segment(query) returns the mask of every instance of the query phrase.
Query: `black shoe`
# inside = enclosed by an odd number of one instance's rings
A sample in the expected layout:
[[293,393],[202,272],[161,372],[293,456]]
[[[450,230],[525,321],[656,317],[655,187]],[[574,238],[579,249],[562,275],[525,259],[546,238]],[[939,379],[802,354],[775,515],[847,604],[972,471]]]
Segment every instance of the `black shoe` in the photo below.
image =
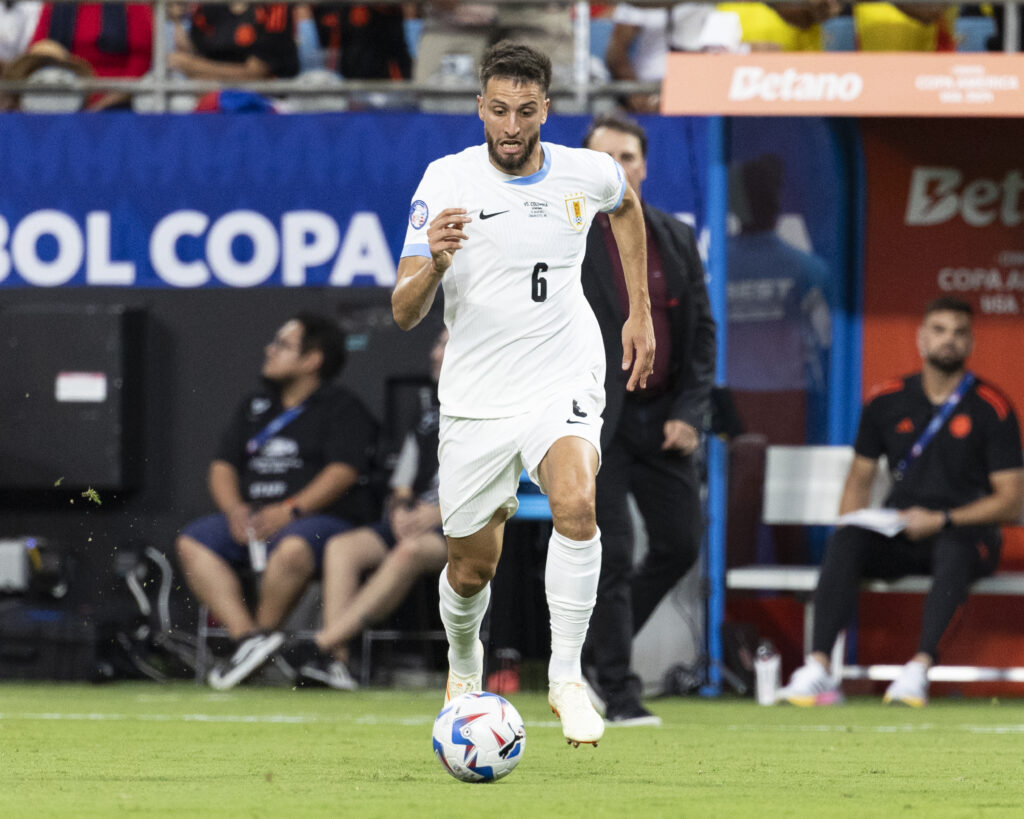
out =
[[228,660],[218,664],[208,675],[207,680],[210,686],[218,690],[226,690],[231,689],[266,664],[280,648],[286,639],[282,631],[262,631],[253,633],[241,639],[237,644],[236,650]]
[[629,704],[609,704],[605,718],[607,722],[616,725],[631,727],[648,726],[660,726],[662,722],[661,718],[647,710],[639,702]]
[[337,690],[353,691],[358,689],[358,684],[345,663],[326,653],[317,651],[315,656],[310,658],[297,669],[297,681],[300,686],[324,686]]

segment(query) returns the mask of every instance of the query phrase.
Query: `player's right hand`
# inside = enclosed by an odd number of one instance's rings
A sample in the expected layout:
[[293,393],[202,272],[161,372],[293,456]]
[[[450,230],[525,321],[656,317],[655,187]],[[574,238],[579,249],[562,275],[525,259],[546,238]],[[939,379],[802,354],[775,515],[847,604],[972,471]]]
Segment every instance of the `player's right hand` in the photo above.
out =
[[442,273],[451,265],[454,253],[462,247],[462,242],[469,238],[462,228],[472,220],[465,208],[445,208],[431,221],[427,232],[429,245],[435,272]]

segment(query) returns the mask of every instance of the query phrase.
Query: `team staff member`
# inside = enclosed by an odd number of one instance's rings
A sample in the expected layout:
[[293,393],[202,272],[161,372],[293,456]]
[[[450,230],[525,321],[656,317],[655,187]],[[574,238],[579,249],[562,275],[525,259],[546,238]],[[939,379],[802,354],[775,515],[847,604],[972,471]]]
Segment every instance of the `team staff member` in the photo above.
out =
[[876,388],[862,415],[852,463],[840,502],[841,515],[867,507],[879,457],[886,455],[895,483],[885,505],[901,511],[903,530],[892,538],[854,525],[838,529],[829,542],[817,588],[812,652],[779,695],[796,705],[828,704],[840,700],[839,682],[830,675],[829,656],[835,639],[852,615],[862,577],[893,579],[912,573],[932,574],[934,582],[925,600],[918,650],[885,692],[885,701],[920,706],[927,704],[928,668],[936,661],[939,641],[958,606],[966,600],[971,582],[996,570],[1001,544],[999,525],[1018,521],[1024,504],[1024,472],[1018,423],[1010,402],[1000,391],[964,368],[973,345],[971,307],[958,299],[942,297],[928,305],[916,338],[923,365],[920,373],[887,382]]
[[[377,518],[367,478],[376,440],[376,422],[354,394],[330,382],[341,370],[345,357],[344,335],[330,318],[303,311],[283,324],[266,347],[262,372],[264,388],[244,400],[231,421],[208,472],[210,494],[219,512],[188,523],[177,540],[177,552],[190,588],[237,642],[231,658],[211,671],[207,682],[217,689],[232,688],[267,662],[281,647],[285,635],[278,628],[311,578],[321,570],[325,545],[334,534]],[[262,560],[253,561],[249,543],[265,544],[268,552],[254,615],[246,604],[239,575],[250,567],[259,573]]]
[[653,366],[654,340],[646,283],[644,229],[639,198],[626,182],[620,166],[605,154],[540,142],[540,128],[548,116],[551,61],[526,45],[500,42],[483,55],[478,113],[484,124],[486,143],[431,162],[414,196],[392,304],[397,323],[405,329],[416,325],[430,308],[439,286],[443,287],[449,340],[440,380],[439,494],[449,562],[439,581],[441,616],[450,642],[447,699],[482,687],[483,648],[478,637],[500,553],[505,520],[515,511],[519,474],[524,467],[549,497],[554,525],[546,562],[545,587],[551,620],[552,652],[549,667],[549,701],[570,744],[597,743],[605,730],[583,687],[580,655],[595,597],[602,553],[594,506],[595,478],[599,464],[604,368],[600,331],[579,284],[587,232],[595,212],[609,212],[614,237],[621,251],[631,310],[621,333],[624,370],[633,367],[627,389],[643,388]]
[[[602,330],[607,364],[605,386],[607,403],[602,434],[603,466],[596,485],[597,521],[602,533],[603,556],[597,599],[587,643],[587,653],[595,668],[596,686],[606,705],[606,718],[613,723],[637,725],[661,723],[640,702],[638,682],[630,670],[632,640],[663,597],[688,570],[698,557],[703,528],[699,474],[694,458],[709,405],[714,376],[716,339],[703,270],[692,229],[675,218],[643,201],[647,254],[647,276],[658,356],[645,389],[626,391],[626,377],[615,364],[620,354],[619,331],[628,306],[623,269],[607,216],[598,215],[589,233],[582,273],[584,291]],[[639,196],[646,175],[647,133],[636,123],[619,117],[605,116],[593,121],[583,146],[610,154],[623,167],[628,183]],[[633,493],[647,529],[649,548],[641,566],[633,572],[634,533],[627,500]]]

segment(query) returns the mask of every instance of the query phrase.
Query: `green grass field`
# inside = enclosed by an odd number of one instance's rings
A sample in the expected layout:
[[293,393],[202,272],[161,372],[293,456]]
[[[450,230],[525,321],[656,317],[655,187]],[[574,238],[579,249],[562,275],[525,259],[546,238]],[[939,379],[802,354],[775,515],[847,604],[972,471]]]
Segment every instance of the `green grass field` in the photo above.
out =
[[0,684],[0,816],[185,816],[508,817],[759,816],[1020,815],[1023,809],[1024,701],[939,700],[923,710],[887,708],[872,698],[829,709],[763,708],[746,699],[670,698],[650,703],[665,720],[660,728],[609,728],[599,747],[567,747],[541,693],[525,693],[511,698],[528,723],[525,757],[513,775],[493,785],[465,785],[448,777],[431,755],[430,734],[440,692],[373,690],[349,694],[252,686],[221,694],[192,684],[127,683],[106,685]]

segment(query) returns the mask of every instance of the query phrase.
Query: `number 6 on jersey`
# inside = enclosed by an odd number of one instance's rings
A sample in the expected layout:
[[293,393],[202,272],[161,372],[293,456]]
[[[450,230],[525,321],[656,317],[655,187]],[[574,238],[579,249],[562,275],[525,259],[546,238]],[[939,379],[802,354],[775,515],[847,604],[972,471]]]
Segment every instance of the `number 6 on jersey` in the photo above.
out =
[[544,302],[547,297],[547,280],[539,274],[548,271],[548,264],[541,262],[537,262],[534,267],[531,280],[532,288],[531,296],[533,301],[538,302]]

